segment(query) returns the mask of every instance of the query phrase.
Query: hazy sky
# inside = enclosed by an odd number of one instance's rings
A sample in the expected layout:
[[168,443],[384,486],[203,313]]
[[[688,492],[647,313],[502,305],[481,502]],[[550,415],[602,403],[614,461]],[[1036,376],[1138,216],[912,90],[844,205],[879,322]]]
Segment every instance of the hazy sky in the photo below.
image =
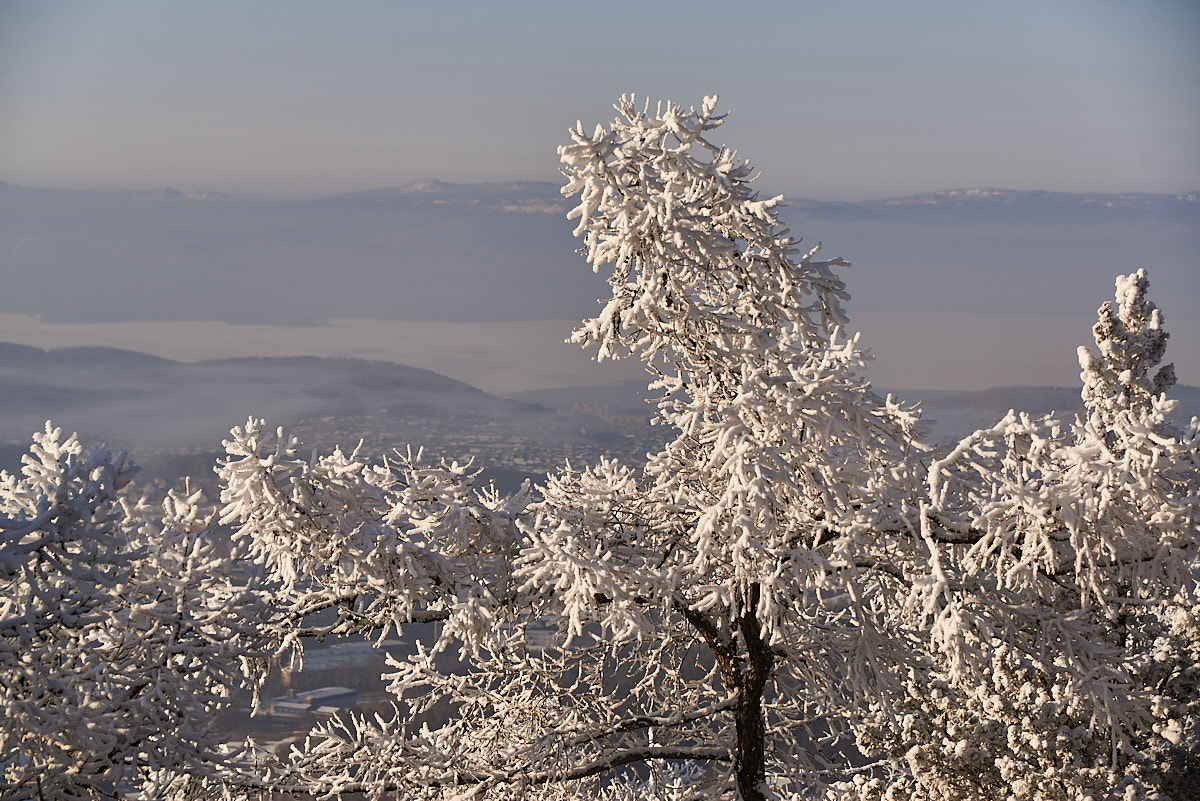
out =
[[1200,189],[1200,2],[963,2],[645,2],[296,2],[0,2],[0,181],[33,186],[116,189],[166,186],[268,196],[310,196],[395,185],[429,176],[449,181],[558,180],[555,149],[577,117],[592,125],[612,119],[611,103],[622,91],[692,103],[711,92],[734,114],[723,135],[763,171],[763,190],[824,199],[870,199],[969,185],[1076,191],[1182,192]]

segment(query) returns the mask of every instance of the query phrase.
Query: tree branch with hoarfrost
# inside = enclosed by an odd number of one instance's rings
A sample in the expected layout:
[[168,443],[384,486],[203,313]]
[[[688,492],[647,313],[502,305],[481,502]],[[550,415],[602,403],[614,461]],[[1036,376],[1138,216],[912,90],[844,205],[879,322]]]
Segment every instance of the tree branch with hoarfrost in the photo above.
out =
[[[478,482],[478,471],[464,464],[424,464],[421,453],[399,453],[377,465],[341,451],[307,460],[298,457],[299,441],[265,429],[263,421],[251,419],[225,442],[227,457],[216,468],[222,483],[220,523],[234,526],[234,537],[267,573],[281,620],[279,649],[300,648],[301,638],[366,632],[381,640],[392,630],[414,622],[444,621],[446,634],[471,638],[489,625],[489,609],[504,598],[517,538],[514,519],[524,509],[526,493],[503,499]],[[335,613],[333,620],[311,629],[312,616],[328,609]]]
[[134,504],[124,491],[135,470],[125,457],[102,447],[86,452],[77,439],[48,424],[24,458],[19,476],[0,472],[0,588],[0,795],[12,799],[165,797],[224,775],[231,756],[212,735],[212,720],[254,659],[259,633],[259,600],[230,574],[238,556],[212,536],[212,517],[202,511],[199,494],[169,493],[159,513]]

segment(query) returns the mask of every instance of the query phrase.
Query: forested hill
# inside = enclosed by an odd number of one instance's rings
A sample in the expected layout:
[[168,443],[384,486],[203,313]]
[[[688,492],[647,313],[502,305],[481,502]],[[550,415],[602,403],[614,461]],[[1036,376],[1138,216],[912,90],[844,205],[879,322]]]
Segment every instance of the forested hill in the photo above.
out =
[[[646,426],[650,413],[644,385],[633,381],[619,387],[545,389],[503,399],[437,373],[388,362],[341,358],[238,358],[185,363],[120,349],[83,347],[48,350],[0,342],[0,469],[16,470],[33,434],[49,420],[91,443],[103,441],[132,452],[139,464],[155,466],[167,455],[195,454],[196,459],[172,462],[194,474],[211,475],[212,462],[230,428],[255,415],[301,436],[307,446],[353,448],[361,439],[372,452],[383,453],[410,445],[427,447],[432,455],[452,459],[477,458],[483,466],[531,475],[559,466],[565,458],[600,452],[636,461],[658,445],[664,431]],[[894,393],[905,402],[920,402],[935,441],[956,438],[996,422],[1010,409],[1070,418],[1082,409],[1077,387],[1005,387],[973,392],[902,390]],[[1200,388],[1176,387],[1170,395],[1179,400],[1178,421],[1200,414]]]
[[353,416],[389,409],[399,412],[448,415],[471,414],[502,418],[546,412],[536,406],[498,398],[434,372],[386,362],[341,358],[236,358],[184,363],[120,349],[81,347],[47,350],[0,342],[0,429],[5,440],[50,418],[96,435],[111,427],[110,435],[169,445],[189,442],[202,422],[221,420],[217,433],[251,415],[294,419],[329,416]]
[[[500,398],[436,373],[391,363],[343,358],[241,358],[185,363],[109,348],[70,348],[46,351],[20,345],[0,344],[0,443],[6,445],[2,468],[14,470],[33,433],[49,419],[68,432],[77,431],[85,442],[105,441],[132,452],[139,463],[146,464],[150,455],[218,452],[231,427],[257,416],[301,435],[306,445],[328,450],[335,446],[351,449],[361,440],[376,453],[405,445],[428,446],[433,455],[456,459],[477,455],[486,463],[498,463],[503,454],[532,468],[541,454],[514,452],[514,445],[542,442],[583,447],[611,440],[614,433],[596,418],[563,415],[535,404]],[[194,468],[211,476],[211,462]]]

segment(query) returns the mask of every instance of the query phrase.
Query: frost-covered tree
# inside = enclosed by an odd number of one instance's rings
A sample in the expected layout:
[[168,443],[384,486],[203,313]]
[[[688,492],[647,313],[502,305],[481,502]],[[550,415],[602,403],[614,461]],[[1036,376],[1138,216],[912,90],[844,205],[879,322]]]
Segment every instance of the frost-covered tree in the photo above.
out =
[[64,438],[48,424],[24,458],[21,475],[0,475],[0,796],[16,799],[158,798],[190,781],[217,777],[223,760],[208,733],[215,709],[243,677],[242,658],[258,635],[251,610],[262,607],[230,574],[231,556],[211,534],[211,518],[200,513],[199,496],[170,493],[157,517],[133,503],[124,491],[135,470],[123,456],[101,447],[86,453],[76,437]]
[[985,797],[1019,799],[1192,798],[1200,791],[1200,754],[1195,747],[1200,720],[1197,534],[1200,508],[1200,423],[1195,418],[1182,430],[1169,425],[1171,367],[1158,369],[1166,339],[1160,313],[1146,298],[1146,272],[1117,279],[1117,304],[1105,303],[1094,331],[1098,350],[1079,349],[1086,414],[1069,427],[1011,412],[995,426],[973,433],[930,467],[920,526],[929,551],[929,570],[914,583],[910,606],[929,631],[928,659],[910,670],[904,697],[859,730],[863,750],[890,755],[894,771],[890,777],[862,777],[841,787],[848,797],[942,799]]
[[[609,266],[612,295],[599,316],[575,332],[574,341],[597,345],[599,358],[638,354],[657,377],[658,423],[673,428],[677,436],[636,475],[608,466],[559,477],[536,508],[535,542],[522,559],[530,586],[552,607],[563,605],[569,631],[593,624],[609,642],[633,641],[648,675],[680,663],[646,646],[686,642],[714,666],[703,684],[685,679],[682,665],[673,669],[684,689],[638,699],[647,708],[703,709],[722,700],[733,707],[706,720],[706,729],[658,727],[657,737],[730,749],[730,780],[741,798],[764,797],[768,774],[778,790],[821,769],[812,746],[813,722],[834,726],[848,709],[888,685],[891,666],[908,649],[904,631],[895,627],[894,574],[903,562],[911,493],[905,466],[918,455],[916,415],[874,394],[859,373],[866,357],[845,329],[843,260],[817,261],[819,245],[801,252],[776,215],[781,198],[759,200],[750,189],[751,166],[706,137],[722,122],[711,96],[697,112],[665,103],[654,112],[623,97],[611,129],[573,130],[573,144],[561,149],[568,195],[579,194],[577,233],[594,268]],[[586,517],[596,486],[606,491],[591,521]]]
[[575,129],[560,154],[585,254],[595,269],[610,269],[612,296],[573,340],[598,347],[598,358],[642,357],[660,394],[656,423],[672,428],[676,437],[642,469],[609,461],[548,476],[535,499],[479,496],[462,467],[418,468],[408,460],[375,466],[340,454],[308,461],[296,457],[297,444],[262,443],[260,427],[237,431],[224,468],[224,517],[275,574],[296,625],[312,610],[336,605],[341,615],[329,631],[380,630],[421,620],[444,620],[437,640],[388,675],[399,702],[394,720],[337,719],[322,728],[280,773],[275,786],[425,797],[575,797],[587,787],[621,793],[645,768],[653,775],[692,776],[679,793],[759,800],[811,782],[829,767],[815,741],[840,727],[866,697],[882,697],[915,639],[901,624],[904,558],[914,558],[915,484],[906,467],[919,454],[915,414],[874,394],[858,373],[867,357],[844,329],[842,260],[818,261],[818,246],[801,252],[775,215],[780,198],[761,200],[750,190],[750,165],[707,138],[722,122],[710,97],[698,111],[664,103],[654,110],[623,97],[611,128]]
[[1175,385],[1174,365],[1160,366],[1169,336],[1164,328],[1161,312],[1146,296],[1149,285],[1148,273],[1143,269],[1117,279],[1116,302],[1108,301],[1101,305],[1093,331],[1098,353],[1081,345],[1079,352],[1084,387],[1082,394],[1089,413],[1089,423],[1095,430],[1106,431],[1118,426],[1118,418],[1122,413],[1143,416]]
[[[234,525],[234,539],[265,572],[277,619],[274,630],[276,654],[301,660],[303,639],[357,633],[373,634],[382,640],[390,631],[415,622],[444,621],[448,635],[470,637],[475,629],[487,628],[487,610],[511,578],[511,561],[519,538],[513,519],[524,509],[526,493],[504,499],[478,481],[478,471],[465,464],[425,465],[421,453],[399,453],[377,465],[368,462],[356,452],[299,458],[300,441],[265,429],[262,420],[251,420],[224,443],[228,455],[216,468],[222,484],[220,523]],[[327,612],[320,624],[313,624],[314,614]]]

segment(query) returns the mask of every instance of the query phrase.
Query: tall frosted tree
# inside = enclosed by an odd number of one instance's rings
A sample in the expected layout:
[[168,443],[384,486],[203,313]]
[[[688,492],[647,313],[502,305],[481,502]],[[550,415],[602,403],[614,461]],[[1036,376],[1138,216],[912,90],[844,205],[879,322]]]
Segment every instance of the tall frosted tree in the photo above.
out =
[[[706,685],[640,703],[699,707],[724,698],[733,705],[727,714],[709,719],[706,739],[732,748],[732,778],[741,798],[762,797],[767,772],[781,779],[820,769],[808,744],[808,721],[840,718],[847,704],[888,684],[891,663],[908,645],[893,624],[893,576],[912,497],[904,466],[919,455],[915,414],[875,395],[859,373],[866,357],[847,330],[840,259],[817,261],[819,245],[801,251],[775,215],[782,198],[760,200],[750,191],[750,165],[706,138],[721,122],[713,97],[696,112],[665,103],[653,114],[624,97],[611,130],[573,131],[574,143],[560,150],[568,180],[564,193],[579,195],[577,231],[593,268],[609,267],[612,295],[599,316],[574,333],[574,341],[597,346],[599,358],[638,354],[657,377],[658,421],[678,434],[639,474],[627,521],[594,525],[578,518],[580,483],[614,480],[596,473],[555,487],[540,505],[531,573],[550,596],[580,575],[575,566],[588,553],[599,555],[583,587],[605,587],[598,592],[575,592],[566,611],[601,626],[610,641],[691,642],[715,667]],[[613,543],[635,551],[619,561],[604,557]],[[669,734],[682,743],[696,734],[675,730]],[[665,661],[655,653],[646,669],[656,669]]]

